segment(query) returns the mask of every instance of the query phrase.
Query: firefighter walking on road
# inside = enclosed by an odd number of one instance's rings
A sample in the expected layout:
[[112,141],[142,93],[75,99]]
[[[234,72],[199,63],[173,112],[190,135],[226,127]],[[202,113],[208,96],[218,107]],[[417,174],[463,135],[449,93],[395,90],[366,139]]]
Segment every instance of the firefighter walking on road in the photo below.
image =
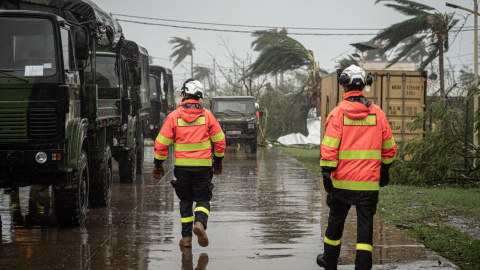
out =
[[[181,249],[192,247],[192,231],[198,238],[199,245],[203,247],[208,246],[209,242],[206,232],[208,218],[210,214],[210,202],[214,186],[211,181],[214,174],[222,174],[222,160],[224,156],[226,143],[224,134],[217,120],[211,112],[203,107],[199,100],[203,98],[204,87],[198,80],[188,79],[183,85],[181,90],[183,98],[177,109],[168,115],[155,141],[154,150],[154,160],[155,166],[153,172],[155,178],[160,179],[165,173],[162,164],[168,154],[168,147],[173,141],[175,154],[174,169],[175,180],[171,182],[180,201],[180,209],[182,228],[182,238],[180,242]],[[214,151],[212,164],[212,143],[213,142]],[[196,203],[195,210],[192,209],[194,200]]]
[[324,239],[324,253],[317,256],[317,264],[327,269],[337,269],[338,258],[340,254],[344,225],[348,212],[352,205],[355,205],[357,214],[357,236],[355,270],[372,269],[373,233],[373,218],[376,212],[380,187],[387,185],[389,181],[389,168],[397,150],[389,123],[383,111],[376,105],[364,97],[362,91],[366,85],[371,85],[373,80],[370,74],[366,74],[362,68],[352,65],[344,70],[338,77],[338,81],[342,86],[345,92],[342,102],[330,112],[325,123],[326,130],[321,147],[321,164],[324,187],[327,193],[327,204],[330,209],[327,228]]

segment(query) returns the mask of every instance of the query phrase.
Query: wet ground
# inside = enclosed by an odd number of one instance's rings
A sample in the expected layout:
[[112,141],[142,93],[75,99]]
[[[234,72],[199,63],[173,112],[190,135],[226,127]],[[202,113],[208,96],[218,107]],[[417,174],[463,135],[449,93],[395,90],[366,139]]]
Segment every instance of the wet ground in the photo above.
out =
[[[90,208],[86,224],[81,227],[56,227],[53,203],[53,193],[50,188],[42,192],[38,186],[21,188],[18,193],[0,193],[0,213],[2,220],[0,251],[0,269],[223,269],[321,269],[316,265],[315,258],[323,249],[322,239],[328,216],[328,209],[323,206],[325,199],[319,178],[311,173],[295,160],[277,149],[260,148],[256,156],[242,150],[228,149],[224,161],[224,173],[212,179],[215,185],[208,230],[210,245],[203,249],[194,241],[192,249],[182,253],[178,246],[181,228],[178,201],[169,182],[172,178],[173,167],[170,159],[165,164],[167,175],[160,181],[151,177],[153,153],[153,148],[147,146],[144,173],[138,176],[135,184],[121,184],[118,179],[118,170],[116,162],[111,207]],[[457,269],[453,264],[428,250],[399,230],[377,218],[374,231],[374,269]],[[356,225],[352,209],[344,235],[339,269],[353,269]]]

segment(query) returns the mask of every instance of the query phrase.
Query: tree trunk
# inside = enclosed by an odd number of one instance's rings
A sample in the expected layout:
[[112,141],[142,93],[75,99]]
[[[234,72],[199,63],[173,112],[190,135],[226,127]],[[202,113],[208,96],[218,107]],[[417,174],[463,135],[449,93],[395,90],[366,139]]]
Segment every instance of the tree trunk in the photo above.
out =
[[191,78],[193,78],[193,52],[190,54],[191,58]]
[[440,92],[442,104],[445,105],[446,100],[445,89],[444,70],[444,51],[443,42],[442,38],[438,38],[439,46],[439,73],[440,79]]

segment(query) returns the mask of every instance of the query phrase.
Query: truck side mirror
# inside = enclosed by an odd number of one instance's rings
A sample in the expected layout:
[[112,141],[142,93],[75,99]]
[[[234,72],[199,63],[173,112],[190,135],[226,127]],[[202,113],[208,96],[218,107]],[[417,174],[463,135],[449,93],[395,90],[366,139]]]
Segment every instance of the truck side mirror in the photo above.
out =
[[139,66],[135,66],[132,70],[133,79],[133,83],[136,85],[140,85],[141,83],[141,79],[140,68]]
[[131,113],[131,99],[129,98],[123,98],[122,101],[122,110],[128,114],[129,116]]
[[87,60],[89,55],[88,42],[86,37],[86,33],[83,31],[78,31],[76,32],[75,41],[75,51],[77,59],[83,60]]

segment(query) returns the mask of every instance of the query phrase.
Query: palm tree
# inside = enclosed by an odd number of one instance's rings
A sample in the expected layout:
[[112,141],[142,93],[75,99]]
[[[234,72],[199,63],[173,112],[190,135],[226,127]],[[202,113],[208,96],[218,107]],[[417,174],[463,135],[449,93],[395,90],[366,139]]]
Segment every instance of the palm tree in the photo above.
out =
[[212,73],[211,69],[207,67],[201,66],[196,65],[195,67],[194,65],[194,74],[193,78],[196,80],[203,81],[203,84],[206,85],[205,81],[208,81],[209,87],[212,88],[213,83],[212,85],[211,77]]
[[194,73],[193,64],[193,52],[195,49],[195,47],[193,43],[190,38],[189,36],[185,39],[184,39],[177,37],[172,37],[170,41],[168,42],[171,44],[177,44],[173,47],[174,51],[170,56],[170,60],[175,57],[173,68],[174,66],[174,68],[179,64],[188,56],[190,56],[191,64],[191,76],[193,79],[193,71]]
[[278,33],[275,31],[256,31],[252,36],[257,37],[251,44],[254,50],[261,52],[256,60],[250,66],[248,75],[255,77],[266,74],[271,75],[276,75],[288,71],[304,68],[309,75],[308,83],[310,92],[316,101],[317,111],[320,114],[320,71],[315,59],[312,51],[307,49],[299,42],[283,33]]
[[402,22],[393,25],[381,31],[373,40],[384,42],[384,46],[380,53],[385,53],[401,44],[403,45],[398,52],[393,60],[390,61],[389,67],[403,58],[423,41],[431,40],[427,46],[428,50],[426,58],[422,59],[418,70],[422,70],[438,56],[439,60],[440,80],[440,90],[442,102],[445,100],[444,69],[444,51],[448,51],[448,33],[458,21],[453,18],[453,14],[442,14],[433,8],[423,4],[408,0],[378,0],[374,3],[385,2],[395,2],[384,5],[390,7],[403,14],[412,17]]

